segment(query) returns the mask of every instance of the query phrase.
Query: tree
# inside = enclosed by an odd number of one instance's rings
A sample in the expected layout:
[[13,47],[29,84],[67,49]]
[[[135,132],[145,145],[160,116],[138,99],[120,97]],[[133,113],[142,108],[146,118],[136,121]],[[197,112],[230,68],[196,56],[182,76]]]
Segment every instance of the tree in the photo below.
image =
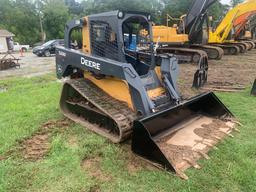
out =
[[83,8],[83,16],[97,13],[107,11],[119,10],[126,11],[133,11],[150,12],[153,17],[153,19],[158,19],[161,10],[163,9],[162,4],[160,4],[158,0],[142,0],[144,1],[138,0],[131,0],[127,1],[121,0],[86,0],[81,3]]
[[68,7],[65,5],[64,0],[49,0],[44,7],[43,12],[43,22],[44,28],[46,32],[46,37],[48,40],[53,39],[64,38],[64,31],[65,25],[70,18]]
[[32,45],[35,42],[39,40],[40,36],[39,23],[37,22],[37,18],[35,9],[35,5],[33,4],[28,0],[11,1],[7,0],[0,0],[0,12],[1,28],[4,28],[15,34],[15,41],[19,41],[20,43],[24,43]]
[[228,5],[224,5],[219,1],[217,2],[210,7],[208,15],[213,17],[213,20],[215,23],[220,21],[221,19],[221,17],[222,19],[229,8],[229,6]]
[[[180,18],[182,15],[187,14],[189,8],[192,2],[192,0],[166,0],[165,2],[164,0],[165,7],[163,11],[162,10],[161,19],[162,17],[161,22],[163,24],[167,23],[166,22],[167,18],[166,16],[167,14],[173,17],[174,18]],[[177,23],[177,21],[170,21],[170,24]]]
[[243,0],[231,0],[231,4],[233,8],[234,7],[238,4],[243,2]]

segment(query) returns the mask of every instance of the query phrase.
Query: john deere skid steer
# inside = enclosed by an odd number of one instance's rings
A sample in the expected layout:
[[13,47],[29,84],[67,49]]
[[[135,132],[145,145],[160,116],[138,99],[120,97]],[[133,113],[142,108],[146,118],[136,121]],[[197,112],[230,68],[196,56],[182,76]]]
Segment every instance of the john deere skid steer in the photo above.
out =
[[[172,54],[155,55],[152,39],[150,15],[145,13],[113,11],[89,16],[69,22],[65,29],[65,47],[57,47],[56,58],[57,78],[70,77],[65,80],[60,101],[61,109],[65,116],[116,143],[132,138],[132,152],[169,171],[174,171],[184,178],[186,178],[184,171],[191,166],[198,168],[196,161],[201,157],[207,158],[207,151],[232,130],[234,124],[230,121],[232,114],[213,93],[205,93],[183,102],[177,90],[178,66],[177,60]],[[81,32],[83,41],[74,49],[72,31]],[[197,82],[203,74],[199,72],[195,77]],[[141,30],[148,32],[143,37]]]

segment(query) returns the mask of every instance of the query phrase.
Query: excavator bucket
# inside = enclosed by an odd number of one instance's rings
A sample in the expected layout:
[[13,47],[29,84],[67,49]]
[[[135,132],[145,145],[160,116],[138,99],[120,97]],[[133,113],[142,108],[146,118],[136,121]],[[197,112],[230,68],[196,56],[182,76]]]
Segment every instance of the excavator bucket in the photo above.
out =
[[256,96],[256,78],[255,80],[251,91],[251,95]]
[[231,132],[234,127],[234,124],[232,120],[233,115],[215,95],[215,94],[211,92],[209,93],[204,93],[176,106],[148,117],[138,120],[134,122],[132,141],[132,151],[155,165],[168,171],[173,171],[182,178],[186,179],[189,178],[185,175],[184,171],[190,167],[199,168],[201,167],[196,162],[202,157],[209,159],[207,152],[212,148],[216,148],[216,144],[227,135],[232,136]]

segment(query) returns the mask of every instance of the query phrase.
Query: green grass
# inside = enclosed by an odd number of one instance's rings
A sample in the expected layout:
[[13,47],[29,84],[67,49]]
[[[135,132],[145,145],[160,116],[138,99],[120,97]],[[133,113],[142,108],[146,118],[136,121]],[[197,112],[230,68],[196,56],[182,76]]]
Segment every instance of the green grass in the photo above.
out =
[[[235,134],[235,138],[228,138],[219,144],[219,150],[210,151],[211,160],[201,160],[200,164],[203,168],[200,170],[191,169],[186,172],[190,179],[186,181],[182,180],[173,175],[157,169],[152,169],[147,167],[145,162],[141,162],[141,168],[134,171],[129,171],[127,166],[134,163],[128,148],[128,144],[118,145],[111,144],[103,138],[86,130],[86,129],[76,124],[72,124],[67,128],[60,130],[56,130],[51,137],[51,147],[49,152],[43,160],[35,161],[29,161],[24,159],[17,153],[13,153],[5,160],[0,161],[0,191],[96,191],[152,191],[196,191],[221,191],[225,192],[232,191],[256,191],[256,141],[255,137],[256,133],[256,97],[249,97],[249,90],[242,93],[226,94],[217,94],[221,99],[229,108],[241,122],[244,126],[240,128],[241,134]],[[63,118],[58,108],[58,103],[61,86],[55,79],[53,75],[42,76],[44,77],[30,78],[18,78],[4,81],[0,81],[0,87],[4,86],[8,88],[7,92],[0,93],[0,155],[4,156],[9,150],[18,150],[19,141],[30,136],[38,130],[42,124],[50,120],[55,120]],[[89,170],[81,167],[81,163],[85,158],[99,158],[98,168],[107,179],[92,176]]]

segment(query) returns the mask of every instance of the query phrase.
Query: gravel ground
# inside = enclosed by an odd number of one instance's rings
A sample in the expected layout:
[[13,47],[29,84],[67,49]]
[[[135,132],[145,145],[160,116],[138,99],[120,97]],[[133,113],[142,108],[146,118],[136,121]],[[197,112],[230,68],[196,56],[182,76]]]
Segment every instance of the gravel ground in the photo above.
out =
[[[11,77],[28,77],[39,76],[45,74],[50,73],[55,71],[55,58],[54,56],[50,57],[39,57],[35,55],[31,52],[26,52],[22,58],[19,53],[15,53],[13,54],[16,58],[20,59],[19,64],[20,62],[20,68],[14,68],[6,70],[0,71],[0,79],[5,79]],[[0,54],[0,58],[4,56],[3,54]]]

